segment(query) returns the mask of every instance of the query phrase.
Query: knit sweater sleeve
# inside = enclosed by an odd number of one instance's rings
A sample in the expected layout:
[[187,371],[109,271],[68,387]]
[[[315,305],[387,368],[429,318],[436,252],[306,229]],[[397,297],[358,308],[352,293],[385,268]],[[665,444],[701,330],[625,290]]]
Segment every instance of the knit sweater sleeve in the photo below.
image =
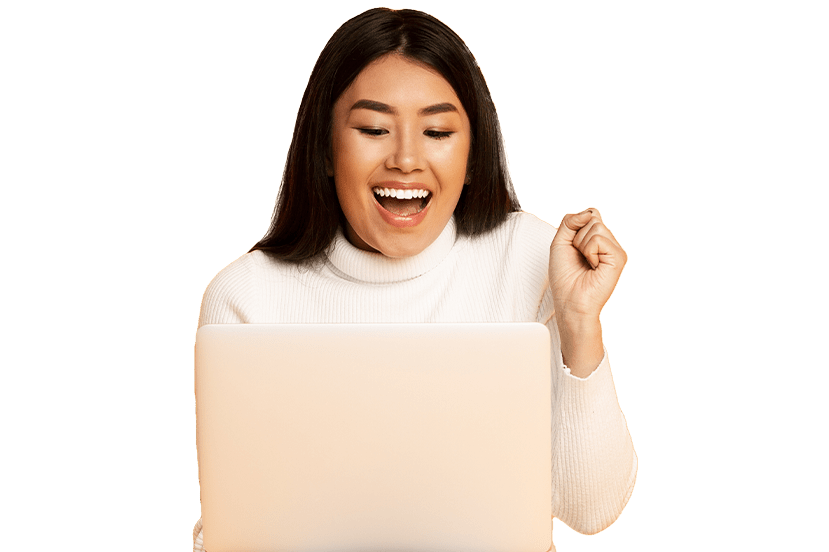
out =
[[550,245],[556,229],[528,214],[522,214],[518,231],[521,263],[525,270],[525,297],[534,303],[537,309],[536,320],[547,325],[551,338],[551,362],[553,395],[552,432],[553,487],[552,514],[580,533],[593,534],[606,528],[617,519],[631,495],[637,473],[637,459],[623,413],[620,409],[606,352],[599,366],[586,379],[573,376],[563,362],[551,291],[547,277]]

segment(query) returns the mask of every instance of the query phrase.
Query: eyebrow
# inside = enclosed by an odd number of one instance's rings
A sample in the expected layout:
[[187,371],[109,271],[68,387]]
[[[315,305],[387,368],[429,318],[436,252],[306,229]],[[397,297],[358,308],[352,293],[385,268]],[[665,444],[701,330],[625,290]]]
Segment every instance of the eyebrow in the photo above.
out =
[[[397,115],[397,109],[384,103],[371,100],[361,99],[356,102],[351,108],[351,110],[361,109],[365,109],[392,115]],[[418,114],[422,116],[431,115],[449,112],[458,112],[457,107],[451,103],[445,102],[426,107],[419,110]]]

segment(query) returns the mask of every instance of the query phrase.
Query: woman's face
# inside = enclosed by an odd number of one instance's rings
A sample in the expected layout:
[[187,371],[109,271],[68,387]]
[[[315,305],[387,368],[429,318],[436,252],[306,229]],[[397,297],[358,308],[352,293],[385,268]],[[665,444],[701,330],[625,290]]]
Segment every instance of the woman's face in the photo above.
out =
[[453,213],[464,185],[471,138],[469,120],[454,90],[440,74],[399,55],[386,55],[366,67],[335,103],[333,111],[332,154],[329,164],[329,175],[334,177],[337,195],[346,220],[345,235],[352,244],[363,250],[379,252],[389,257],[405,257],[419,254],[439,236]]

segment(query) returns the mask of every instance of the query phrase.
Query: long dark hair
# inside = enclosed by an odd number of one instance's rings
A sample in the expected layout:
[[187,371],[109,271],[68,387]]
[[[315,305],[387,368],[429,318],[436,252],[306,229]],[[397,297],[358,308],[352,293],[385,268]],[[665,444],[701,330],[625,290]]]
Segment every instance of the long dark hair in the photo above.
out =
[[433,68],[452,86],[469,118],[471,134],[470,156],[467,167],[469,185],[465,185],[454,213],[458,232],[467,235],[478,235],[493,229],[519,208],[508,172],[497,114],[488,88],[474,57],[464,43],[450,28],[430,15],[414,10],[395,10],[377,8],[362,13],[343,24],[330,39],[317,60],[301,102],[279,194],[268,232],[251,250],[267,251],[287,261],[300,262],[313,259],[330,245],[343,218],[332,177],[327,176],[325,160],[330,147],[333,104],[367,65],[386,54],[396,53]]

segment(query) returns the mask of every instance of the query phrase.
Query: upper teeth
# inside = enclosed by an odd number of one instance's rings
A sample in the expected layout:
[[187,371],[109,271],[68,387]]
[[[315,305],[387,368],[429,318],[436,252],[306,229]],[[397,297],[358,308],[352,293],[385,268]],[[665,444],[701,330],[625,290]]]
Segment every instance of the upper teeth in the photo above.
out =
[[380,196],[393,197],[399,199],[406,199],[421,198],[428,195],[430,191],[423,189],[406,189],[384,188],[376,187],[372,189],[374,193]]

